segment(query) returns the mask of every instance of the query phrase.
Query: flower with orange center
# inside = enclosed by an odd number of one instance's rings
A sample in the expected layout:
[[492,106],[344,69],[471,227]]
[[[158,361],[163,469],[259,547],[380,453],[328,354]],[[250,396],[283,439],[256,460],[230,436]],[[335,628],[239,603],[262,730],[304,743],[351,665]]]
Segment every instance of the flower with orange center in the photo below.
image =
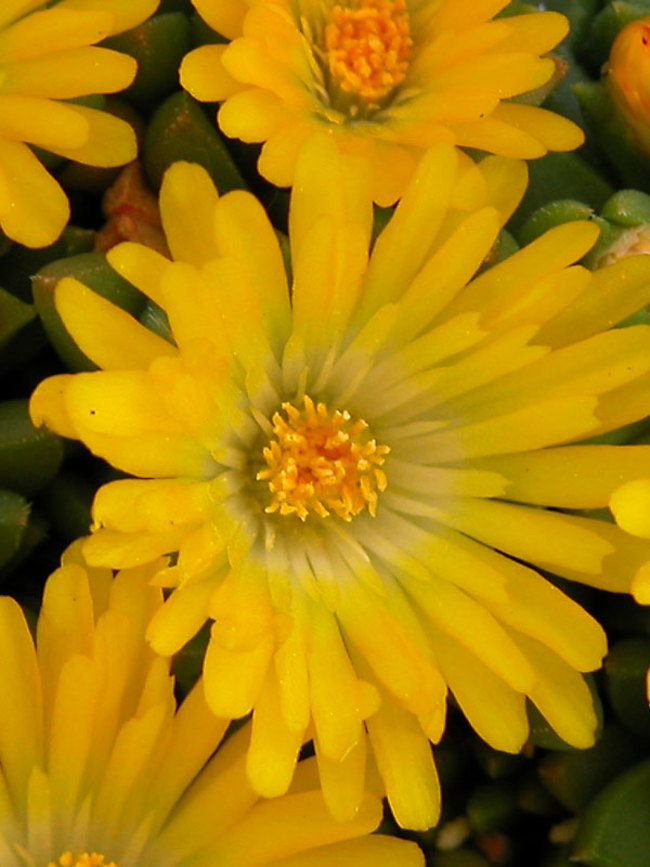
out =
[[31,415],[136,477],[108,483],[95,496],[93,532],[82,545],[93,565],[129,568],[172,554],[154,580],[171,590],[147,630],[153,648],[166,657],[176,652],[208,619],[212,625],[203,668],[206,701],[217,716],[253,716],[247,766],[252,787],[270,797],[288,789],[302,742],[313,736],[323,795],[336,817],[348,820],[358,811],[368,768],[377,767],[396,819],[405,827],[427,828],[438,819],[440,792],[430,745],[444,733],[448,689],[479,734],[495,748],[516,753],[528,738],[527,698],[566,741],[581,748],[592,744],[597,721],[582,673],[600,666],[606,639],[598,623],[536,570],[617,592],[638,591],[650,544],[584,511],[604,508],[621,483],[650,476],[650,446],[619,447],[582,442],[650,414],[650,327],[611,328],[650,299],[650,256],[627,257],[592,274],[577,263],[594,243],[598,230],[590,221],[562,224],[487,271],[484,262],[526,186],[525,164],[492,155],[476,164],[446,143],[429,149],[387,226],[372,244],[372,207],[365,161],[342,155],[326,136],[311,141],[299,158],[289,217],[293,283],[290,291],[278,240],[261,205],[243,190],[219,197],[203,169],[179,162],[167,171],[160,194],[162,220],[173,261],[137,243],[120,244],[107,253],[112,266],[165,310],[170,324],[165,338],[71,278],[56,287],[56,306],[76,343],[101,370],[50,378],[32,396]]
[[0,650],[4,664],[0,672],[0,859],[2,867],[279,867],[376,867],[423,867],[424,857],[415,844],[384,835],[370,836],[382,819],[381,790],[364,793],[359,811],[347,824],[330,817],[319,788],[315,758],[299,763],[294,784],[286,796],[265,802],[252,788],[246,774],[246,755],[252,732],[249,724],[228,735],[230,719],[215,717],[206,705],[202,683],[198,682],[178,705],[168,661],[156,656],[144,639],[149,620],[163,606],[163,592],[151,583],[162,562],[120,572],[114,577],[109,570],[87,568],[76,543],[64,553],[61,566],[47,580],[34,643],[19,605],[10,597],[0,597]]
[[573,123],[544,109],[509,100],[544,85],[554,73],[554,63],[546,55],[567,33],[567,19],[552,11],[494,19],[508,0],[347,0],[338,3],[333,0],[192,0],[206,22],[231,41],[228,45],[205,45],[187,54],[180,68],[181,83],[198,100],[223,102],[217,117],[224,134],[250,142],[264,142],[258,164],[260,174],[281,187],[294,183],[296,156],[305,140],[326,129],[344,152],[363,155],[371,170],[371,194],[377,203],[388,206],[400,197],[424,149],[439,141],[513,157],[536,158],[551,150],[569,150],[581,144],[584,135]]
[[104,0],[63,0],[54,4],[39,0],[4,0],[0,5],[0,227],[8,237],[30,247],[40,247],[54,243],[69,219],[69,205],[64,191],[31,150],[31,146],[37,146],[56,155],[88,165],[103,167],[122,165],[134,159],[137,152],[136,134],[127,122],[109,113],[70,101],[87,95],[113,93],[127,87],[136,75],[137,65],[132,57],[95,44],[107,37],[136,26],[155,11],[159,0]]
[[272,418],[275,438],[262,450],[268,468],[259,471],[255,477],[259,480],[267,480],[273,499],[264,511],[270,514],[278,511],[282,515],[296,514],[303,522],[311,512],[325,518],[332,512],[347,521],[366,508],[374,517],[377,505],[376,488],[382,492],[386,486],[386,475],[380,468],[389,449],[385,446],[377,446],[373,439],[363,441],[361,435],[368,427],[362,419],[350,424],[349,412],[337,410],[330,415],[324,403],[315,404],[306,394],[302,412],[288,402],[281,406],[287,417],[285,421],[278,412]]

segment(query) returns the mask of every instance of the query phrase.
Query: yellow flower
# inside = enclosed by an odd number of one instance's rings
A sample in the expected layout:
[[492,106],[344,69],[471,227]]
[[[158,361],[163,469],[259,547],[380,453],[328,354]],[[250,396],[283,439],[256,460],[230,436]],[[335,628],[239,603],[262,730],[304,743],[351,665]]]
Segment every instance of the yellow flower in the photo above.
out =
[[560,225],[495,267],[475,276],[526,186],[525,164],[492,155],[477,165],[446,143],[428,150],[392,219],[368,254],[373,216],[363,160],[343,156],[326,137],[312,141],[300,157],[289,216],[293,279],[291,303],[279,244],[262,208],[250,194],[236,190],[219,198],[202,168],[179,162],[166,173],[159,203],[173,262],[136,243],[121,244],[108,253],[112,266],[166,310],[175,346],[71,278],[56,287],[57,308],[81,349],[103,370],[49,378],[38,387],[30,403],[34,421],[82,442],[118,468],[141,478],[112,482],[98,491],[94,504],[95,531],[84,544],[84,554],[94,566],[133,567],[170,552],[179,552],[155,580],[173,590],[150,624],[148,637],[157,653],[172,655],[209,619],[214,621],[204,666],[206,700],[217,715],[238,717],[254,710],[248,768],[253,787],[267,796],[286,790],[302,740],[313,735],[325,798],[339,819],[353,815],[362,793],[367,747],[373,753],[398,822],[423,829],[437,821],[439,790],[429,745],[443,734],[448,686],[476,731],[497,749],[516,752],[529,734],[525,706],[527,695],[564,739],[581,748],[592,744],[596,722],[589,691],[579,672],[598,668],[606,646],[602,629],[583,609],[523,562],[593,586],[627,593],[637,566],[650,559],[650,544],[580,510],[602,508],[621,482],[650,474],[650,448],[574,444],[650,413],[650,330],[647,325],[607,330],[650,299],[650,257],[630,257],[592,274],[576,263],[594,243],[598,229],[588,221]]
[[69,206],[65,193],[28,146],[35,145],[60,156],[93,166],[117,166],[134,159],[137,150],[134,132],[126,122],[105,112],[69,102],[72,98],[120,91],[130,84],[136,72],[136,64],[132,57],[94,45],[108,36],[135,26],[154,12],[159,0],[62,0],[52,8],[42,0],[3,0],[0,10],[0,226],[7,236],[29,247],[40,247],[54,242],[69,219]]
[[612,46],[607,65],[606,83],[610,94],[634,138],[642,149],[647,153],[650,149],[650,15],[632,21],[620,30]]
[[214,716],[207,707],[199,682],[177,709],[168,663],[149,649],[143,637],[148,620],[162,605],[162,591],[150,584],[156,565],[123,571],[114,580],[109,570],[87,570],[75,545],[46,584],[35,647],[20,608],[12,598],[0,597],[0,648],[4,665],[0,677],[0,862],[3,867],[303,867],[374,867],[378,864],[422,867],[424,859],[415,844],[384,836],[368,837],[381,820],[381,799],[368,793],[355,819],[348,824],[334,822],[324,806],[313,759],[300,764],[291,793],[273,801],[262,802],[247,781],[245,765],[250,725],[223,741],[230,720]]
[[567,34],[567,19],[555,12],[541,12],[492,20],[508,0],[379,0],[258,0],[191,0],[208,25],[231,41],[229,45],[205,45],[187,54],[180,68],[181,83],[197,100],[224,101],[217,117],[224,134],[249,142],[264,142],[258,165],[259,173],[278,186],[293,185],[297,152],[308,137],[326,130],[346,153],[362,154],[371,166],[371,196],[382,206],[399,199],[424,149],[437,142],[448,142],[515,158],[538,158],[550,150],[571,150],[582,143],[583,134],[573,123],[548,111],[508,100],[545,84],[555,72],[553,60],[539,56],[549,51]]

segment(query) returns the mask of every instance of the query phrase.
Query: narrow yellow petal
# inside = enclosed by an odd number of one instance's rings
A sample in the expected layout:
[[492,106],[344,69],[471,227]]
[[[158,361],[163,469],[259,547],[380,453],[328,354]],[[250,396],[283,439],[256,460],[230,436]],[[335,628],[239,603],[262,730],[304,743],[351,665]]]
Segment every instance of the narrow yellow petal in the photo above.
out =
[[163,273],[169,262],[164,256],[152,249],[141,244],[130,242],[125,242],[112,247],[107,253],[107,260],[113,269],[161,307],[164,303],[164,298],[160,290],[160,282]]
[[270,671],[263,685],[253,712],[251,738],[247,759],[247,772],[253,788],[264,797],[275,797],[285,794],[291,782],[300,748],[304,739],[304,732],[291,730],[285,723],[282,713],[278,684],[274,674]]
[[34,645],[22,612],[16,602],[8,597],[0,597],[0,656],[3,660],[4,670],[0,685],[0,703],[3,709],[3,723],[0,729],[0,761],[14,805],[19,809],[24,809],[28,780],[33,767],[42,766],[43,750],[43,713],[41,687]]
[[242,85],[227,72],[221,62],[222,56],[227,46],[222,44],[211,44],[201,46],[189,52],[183,57],[179,70],[180,83],[197,101],[211,102],[220,101],[231,97],[242,89]]
[[124,89],[132,82],[137,70],[137,63],[133,58],[123,53],[104,48],[91,46],[71,48],[53,54],[5,63],[3,56],[3,77],[0,89],[12,94],[60,99],[68,99],[92,93],[112,93]]
[[0,139],[0,225],[9,238],[29,247],[41,247],[52,244],[58,237],[69,219],[69,207],[67,197],[59,185],[27,146],[23,143]]
[[368,733],[379,771],[386,788],[386,793],[394,816],[399,826],[419,830],[426,830],[437,823],[440,810],[440,787],[430,745],[413,716],[388,699],[383,702],[378,712],[367,721]]
[[215,235],[214,224],[218,195],[213,182],[205,169],[199,165],[182,161],[174,163],[165,173],[160,190],[160,207],[162,223],[172,256],[177,260],[188,262],[198,267],[205,262],[217,257],[218,253]]
[[563,739],[573,746],[582,749],[592,746],[594,742],[597,724],[591,693],[583,677],[548,649],[537,642],[523,636],[513,634],[513,638],[520,646],[535,669],[537,676],[537,682],[528,694],[531,699],[550,724]]
[[55,303],[67,329],[81,350],[99,366],[111,370],[146,368],[153,359],[162,355],[175,355],[177,350],[169,343],[143,326],[128,313],[86,287],[74,278],[66,277],[58,283],[55,292]]
[[508,685],[490,668],[485,665],[480,656],[470,652],[465,646],[438,628],[434,628],[432,639],[442,672],[462,710],[475,731],[495,749],[513,753],[520,751],[528,735],[528,722],[525,705],[525,695]]
[[55,8],[40,10],[13,22],[11,26],[0,30],[0,53],[4,64],[40,56],[47,53],[47,45],[56,45],[58,51],[90,45],[100,41],[111,33],[114,17],[110,11],[104,10],[88,11],[65,9],[59,5]]

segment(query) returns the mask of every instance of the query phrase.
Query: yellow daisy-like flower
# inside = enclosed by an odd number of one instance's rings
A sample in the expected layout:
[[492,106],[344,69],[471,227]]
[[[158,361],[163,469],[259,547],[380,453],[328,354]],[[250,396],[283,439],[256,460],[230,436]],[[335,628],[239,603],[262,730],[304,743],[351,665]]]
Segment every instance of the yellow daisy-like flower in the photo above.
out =
[[114,580],[109,570],[87,570],[75,547],[65,554],[60,568],[47,580],[35,646],[19,606],[9,597],[0,597],[0,648],[4,665],[0,677],[0,863],[5,867],[265,867],[377,867],[422,867],[424,859],[415,844],[385,836],[368,837],[382,819],[381,799],[367,793],[357,816],[349,824],[336,822],[327,811],[319,788],[314,758],[300,765],[290,793],[274,801],[262,802],[246,778],[246,755],[250,725],[223,741],[229,721],[211,714],[199,682],[177,709],[168,663],[150,650],[143,638],[148,621],[162,605],[162,591],[150,584],[157,564],[120,572]]
[[89,165],[105,167],[121,165],[135,158],[137,150],[134,132],[126,122],[105,112],[72,103],[67,100],[92,94],[112,93],[124,89],[134,78],[137,66],[134,59],[124,54],[94,45],[108,36],[136,26],[156,10],[158,0],[63,0],[53,6],[41,0],[4,0],[0,5],[0,226],[8,237],[30,247],[40,247],[54,242],[70,217],[67,196],[28,146],[35,145],[60,156]]
[[491,20],[507,4],[507,0],[293,0],[191,0],[208,25],[232,41],[227,45],[205,45],[185,56],[180,72],[182,85],[198,100],[224,101],[217,117],[224,134],[249,142],[264,142],[258,165],[261,174],[279,187],[294,184],[296,155],[307,138],[326,129],[346,153],[362,154],[371,166],[371,194],[377,203],[388,206],[400,197],[424,149],[440,141],[523,159],[539,157],[549,150],[571,150],[583,142],[583,134],[572,122],[540,108],[507,100],[546,84],[554,72],[553,60],[539,56],[551,50],[568,32],[566,17],[552,11]]
[[253,787],[269,796],[288,787],[301,742],[313,735],[325,799],[338,818],[353,816],[361,796],[369,745],[399,823],[422,829],[436,822],[440,795],[429,741],[438,741],[444,729],[447,687],[481,737],[498,749],[516,752],[527,739],[526,696],[566,741],[581,748],[592,744],[596,722],[589,691],[580,673],[598,668],[607,645],[602,629],[583,609],[523,562],[593,586],[626,593],[638,566],[650,559],[650,544],[580,510],[602,508],[621,482],[650,474],[650,446],[571,445],[650,413],[650,328],[607,329],[650,299],[650,257],[629,257],[593,274],[575,263],[594,243],[598,229],[588,221],[561,225],[491,269],[476,275],[526,186],[525,164],[491,155],[477,165],[447,144],[428,151],[390,222],[369,251],[373,215],[363,160],[340,155],[326,137],[309,144],[299,161],[289,216],[293,283],[290,297],[280,248],[263,209],[250,194],[238,190],[219,197],[202,168],[179,162],[165,175],[160,198],[162,220],[174,262],[136,243],[121,244],[108,253],[112,266],[167,311],[175,343],[168,342],[72,278],[62,280],[56,290],[57,309],[80,347],[103,371],[53,376],[38,387],[31,401],[32,419],[84,444],[120,469],[141,478],[115,481],[99,489],[93,507],[95,531],[84,544],[85,555],[94,566],[133,567],[170,552],[179,553],[155,580],[173,590],[153,619],[147,635],[157,653],[172,655],[209,619],[214,622],[204,664],[206,700],[217,715],[238,717],[254,710],[248,768]]

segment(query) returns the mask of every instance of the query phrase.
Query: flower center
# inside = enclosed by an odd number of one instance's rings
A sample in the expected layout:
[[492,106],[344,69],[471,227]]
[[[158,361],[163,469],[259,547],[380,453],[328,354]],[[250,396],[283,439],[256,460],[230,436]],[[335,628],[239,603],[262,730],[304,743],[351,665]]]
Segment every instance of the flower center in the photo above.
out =
[[367,101],[380,100],[404,80],[408,66],[408,58],[413,43],[409,33],[409,19],[404,0],[360,0],[352,6],[335,5],[325,30],[325,44],[330,72],[344,91],[361,97]]
[[113,862],[105,862],[105,856],[94,852],[90,854],[86,852],[74,854],[68,850],[62,854],[56,862],[50,862],[46,867],[119,867]]
[[273,498],[264,511],[284,515],[296,514],[303,522],[311,512],[324,518],[333,513],[347,521],[366,508],[374,517],[378,498],[377,492],[386,489],[386,477],[381,467],[389,448],[368,437],[368,424],[363,419],[353,420],[347,411],[329,412],[324,403],[315,403],[306,395],[302,411],[289,402],[281,404],[284,417],[278,411],[272,416],[274,437],[262,451],[267,468],[257,473],[257,479],[266,481]]

